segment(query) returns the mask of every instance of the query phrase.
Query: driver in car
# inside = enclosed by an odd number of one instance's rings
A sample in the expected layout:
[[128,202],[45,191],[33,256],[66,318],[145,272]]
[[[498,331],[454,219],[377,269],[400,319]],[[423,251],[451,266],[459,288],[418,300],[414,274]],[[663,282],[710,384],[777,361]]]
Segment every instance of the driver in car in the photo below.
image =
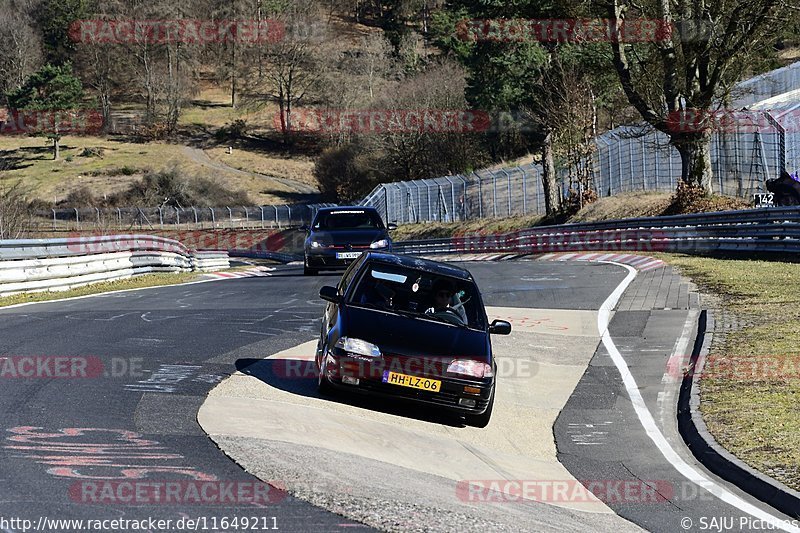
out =
[[434,283],[432,292],[433,296],[433,306],[427,309],[424,313],[428,314],[451,313],[459,318],[462,324],[467,324],[467,318],[463,305],[455,294],[455,288],[452,283],[447,280],[439,279]]

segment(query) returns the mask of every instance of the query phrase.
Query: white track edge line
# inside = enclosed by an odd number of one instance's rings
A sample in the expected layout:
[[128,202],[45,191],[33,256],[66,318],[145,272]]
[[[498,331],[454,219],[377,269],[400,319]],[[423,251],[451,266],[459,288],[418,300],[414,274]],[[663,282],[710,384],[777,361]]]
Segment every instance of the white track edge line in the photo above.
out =
[[601,335],[603,344],[618,370],[621,376],[632,405],[646,433],[666,459],[679,473],[692,482],[703,488],[721,500],[744,512],[787,532],[800,533],[800,527],[792,526],[787,520],[778,518],[746,501],[713,481],[688,463],[673,450],[656,424],[642,397],[637,384],[630,371],[624,358],[616,347],[608,331],[611,312],[628,286],[637,275],[636,269],[628,265],[607,261],[602,262],[627,268],[628,274],[602,304],[598,314],[598,330]]

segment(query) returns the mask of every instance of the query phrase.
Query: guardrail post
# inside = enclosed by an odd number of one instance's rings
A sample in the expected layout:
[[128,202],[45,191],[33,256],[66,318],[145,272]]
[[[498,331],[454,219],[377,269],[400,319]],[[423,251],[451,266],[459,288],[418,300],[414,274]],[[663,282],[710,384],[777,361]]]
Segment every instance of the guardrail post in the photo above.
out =
[[261,214],[261,228],[264,229],[265,225],[265,217],[264,208],[263,206],[259,206],[259,207]]

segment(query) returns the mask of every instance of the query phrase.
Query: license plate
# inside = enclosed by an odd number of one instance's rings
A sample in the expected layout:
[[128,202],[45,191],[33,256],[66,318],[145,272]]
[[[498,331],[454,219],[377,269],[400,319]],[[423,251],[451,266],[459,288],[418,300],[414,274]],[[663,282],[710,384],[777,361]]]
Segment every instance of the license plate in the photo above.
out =
[[339,259],[354,259],[358,258],[361,254],[361,252],[340,252],[336,253],[336,258]]
[[382,381],[386,383],[434,392],[439,392],[441,389],[441,381],[402,374],[388,371],[384,371]]

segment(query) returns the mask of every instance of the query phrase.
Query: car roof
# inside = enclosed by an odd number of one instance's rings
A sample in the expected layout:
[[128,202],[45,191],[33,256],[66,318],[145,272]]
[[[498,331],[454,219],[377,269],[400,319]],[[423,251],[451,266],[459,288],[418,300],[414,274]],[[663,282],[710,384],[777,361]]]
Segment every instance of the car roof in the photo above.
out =
[[454,265],[420,258],[412,256],[372,251],[368,253],[364,263],[380,263],[388,265],[405,267],[410,269],[421,270],[433,274],[454,277],[459,279],[472,281],[472,275],[468,270]]
[[323,213],[341,211],[357,210],[362,211],[368,211],[377,212],[376,208],[368,206],[338,206],[334,207],[326,207],[318,209],[318,213]]

